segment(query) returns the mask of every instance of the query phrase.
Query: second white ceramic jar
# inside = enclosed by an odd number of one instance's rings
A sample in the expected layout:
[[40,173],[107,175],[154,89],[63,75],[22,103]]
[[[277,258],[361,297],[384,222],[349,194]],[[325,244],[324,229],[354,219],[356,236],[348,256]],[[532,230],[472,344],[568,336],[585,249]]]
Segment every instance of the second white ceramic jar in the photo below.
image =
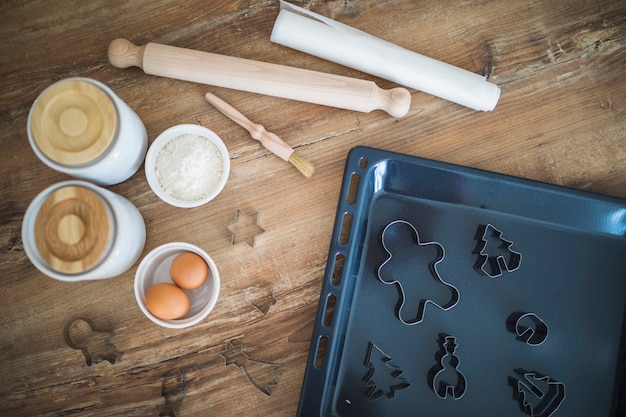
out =
[[145,244],[146,230],[144,221],[138,209],[127,199],[113,192],[84,181],[75,180],[62,182],[48,187],[35,197],[26,211],[22,226],[22,238],[26,254],[35,267],[47,276],[63,281],[76,281],[111,278],[123,273],[132,267],[142,253]]

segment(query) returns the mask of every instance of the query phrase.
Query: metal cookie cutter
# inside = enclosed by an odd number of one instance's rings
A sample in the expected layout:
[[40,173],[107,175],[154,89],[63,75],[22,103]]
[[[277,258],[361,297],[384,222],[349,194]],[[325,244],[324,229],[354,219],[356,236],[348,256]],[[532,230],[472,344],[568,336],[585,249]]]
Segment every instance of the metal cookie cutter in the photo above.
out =
[[63,332],[65,341],[68,346],[74,349],[81,350],[85,358],[87,366],[90,366],[94,363],[99,363],[100,361],[105,360],[114,365],[120,358],[121,354],[111,342],[111,338],[114,336],[114,332],[103,332],[98,330],[90,319],[84,318],[77,318],[67,323]]
[[507,329],[518,336],[517,339],[526,343],[532,346],[537,346],[543,344],[547,338],[549,330],[547,324],[538,316],[534,313],[525,313],[518,312],[511,314],[507,320]]
[[[400,293],[400,297],[396,313],[402,324],[413,325],[423,322],[426,305],[431,304],[443,310],[449,310],[457,304],[459,299],[459,293],[456,287],[445,282],[440,276],[437,270],[437,265],[443,260],[445,253],[443,246],[437,242],[420,242],[420,237],[415,227],[409,222],[402,220],[395,220],[388,224],[382,232],[382,245],[389,257],[379,266],[377,273],[379,280],[385,284],[398,286]],[[404,288],[413,285],[414,278],[422,275],[423,270],[427,270],[426,275],[430,275],[433,280],[429,281],[421,280],[419,289],[422,293],[415,295]],[[410,298],[418,301],[415,311],[407,312],[407,302]]]
[[243,345],[233,343],[233,339],[227,341],[225,348],[218,353],[224,360],[225,366],[233,365],[241,370],[249,382],[259,391],[267,396],[271,396],[273,387],[277,386],[279,382],[278,375],[281,365],[273,363],[263,362],[252,359],[243,349]]
[[456,337],[445,335],[440,335],[439,343],[440,345],[440,350],[436,355],[438,363],[430,371],[428,375],[431,387],[440,399],[446,399],[449,397],[455,400],[462,398],[466,391],[467,387],[466,379],[463,373],[458,369],[460,362],[456,352],[458,345],[456,342]]
[[498,277],[502,275],[503,271],[512,272],[518,269],[521,265],[522,255],[510,249],[514,242],[506,240],[502,236],[502,232],[490,224],[485,225],[479,225],[476,237],[478,241],[475,253],[478,253],[478,259],[475,265],[475,269],[481,274],[485,274],[492,278]]
[[549,377],[536,372],[529,372],[522,369],[516,369],[515,372],[520,376],[517,378],[509,377],[509,385],[513,387],[513,398],[519,401],[519,405],[521,410],[532,417],[548,417],[555,413],[564,401],[566,396],[565,385]]
[[367,388],[365,396],[367,400],[374,400],[383,397],[390,399],[394,397],[397,391],[408,388],[411,384],[403,377],[404,371],[393,362],[392,358],[385,353],[376,345],[370,341],[368,344],[367,354],[363,365],[368,369],[365,375],[362,379]]
[[267,316],[271,307],[275,305],[278,301],[275,295],[273,285],[267,285],[265,286],[254,286],[246,288],[243,293],[244,302],[260,312],[263,316]]
[[256,242],[256,237],[260,234],[264,233],[265,229],[259,225],[259,213],[255,212],[248,214],[241,210],[237,209],[235,213],[235,218],[224,226],[231,232],[231,244],[233,245],[244,240],[249,246],[254,247]]

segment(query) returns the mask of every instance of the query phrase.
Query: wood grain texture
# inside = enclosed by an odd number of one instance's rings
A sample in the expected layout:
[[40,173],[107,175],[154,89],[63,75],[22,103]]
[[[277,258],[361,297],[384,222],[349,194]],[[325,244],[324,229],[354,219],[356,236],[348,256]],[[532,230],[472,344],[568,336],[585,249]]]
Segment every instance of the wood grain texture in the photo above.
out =
[[[620,0],[513,1],[389,0],[293,1],[302,6],[412,50],[489,77],[503,92],[494,112],[477,112],[413,90],[409,114],[398,120],[381,111],[362,113],[215,87],[208,89],[277,135],[317,168],[309,180],[265,149],[246,132],[204,101],[205,85],[147,75],[140,68],[118,69],[108,63],[107,47],[114,38],[126,38],[139,45],[152,42],[371,80],[386,90],[397,85],[269,42],[269,37],[279,6],[276,0],[115,2],[45,1],[0,2],[0,228],[0,415],[21,416],[132,416],[159,415],[164,408],[163,385],[169,374],[183,368],[187,388],[178,410],[180,416],[295,416],[313,328],[346,154],[355,145],[365,145],[626,198],[626,3]],[[150,141],[175,124],[196,123],[212,129],[224,140],[231,154],[231,175],[222,193],[206,206],[186,210],[168,206],[152,194],[142,171],[120,184],[108,188],[134,202],[146,220],[147,240],[143,255],[165,242],[183,241],[199,245],[213,257],[222,275],[222,291],[214,312],[202,323],[185,331],[159,328],[143,316],[134,299],[133,279],[137,264],[123,275],[109,280],[67,284],[45,277],[30,264],[23,250],[20,229],[23,215],[30,201],[47,186],[69,178],[44,166],[30,149],[26,133],[28,112],[37,95],[54,81],[74,76],[91,77],[108,85],[143,119]],[[82,352],[67,345],[63,335],[67,324],[80,317],[90,320],[101,334],[113,334],[109,341],[122,354],[115,365],[103,360],[88,367]],[[239,211],[259,214],[258,224],[264,229],[251,246],[244,241],[233,245],[227,225]],[[243,370],[220,355],[229,344],[241,347],[241,359],[263,364],[253,371],[270,383],[273,369],[277,382],[268,395],[250,382]],[[270,286],[277,301],[264,316],[243,298],[248,288]]]

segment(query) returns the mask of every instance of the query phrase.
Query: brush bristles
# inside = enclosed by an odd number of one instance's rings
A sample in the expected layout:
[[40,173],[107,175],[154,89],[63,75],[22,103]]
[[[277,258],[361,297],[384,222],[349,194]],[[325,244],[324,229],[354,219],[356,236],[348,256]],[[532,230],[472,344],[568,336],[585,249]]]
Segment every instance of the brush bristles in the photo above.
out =
[[308,178],[312,176],[314,172],[314,166],[308,161],[299,155],[294,151],[289,157],[288,161],[304,175]]

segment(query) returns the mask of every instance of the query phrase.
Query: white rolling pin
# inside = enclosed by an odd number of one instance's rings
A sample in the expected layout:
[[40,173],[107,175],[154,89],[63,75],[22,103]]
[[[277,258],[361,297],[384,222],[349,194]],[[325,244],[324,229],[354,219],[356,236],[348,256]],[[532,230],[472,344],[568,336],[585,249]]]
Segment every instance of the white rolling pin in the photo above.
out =
[[413,88],[476,110],[489,111],[494,109],[500,95],[500,89],[494,84],[487,81],[485,77],[440,61],[430,58],[368,34],[364,32],[281,0],[281,9],[275,22],[270,41],[352,68]]
[[144,72],[148,74],[279,97],[340,108],[364,112],[380,109],[396,117],[401,117],[407,114],[411,101],[411,96],[408,90],[399,87],[388,90],[381,89],[374,82],[364,80],[269,63],[153,43],[149,43],[144,46],[136,46],[124,39],[116,39],[109,44],[108,54],[109,60],[114,67],[123,68],[134,66],[142,68]]

